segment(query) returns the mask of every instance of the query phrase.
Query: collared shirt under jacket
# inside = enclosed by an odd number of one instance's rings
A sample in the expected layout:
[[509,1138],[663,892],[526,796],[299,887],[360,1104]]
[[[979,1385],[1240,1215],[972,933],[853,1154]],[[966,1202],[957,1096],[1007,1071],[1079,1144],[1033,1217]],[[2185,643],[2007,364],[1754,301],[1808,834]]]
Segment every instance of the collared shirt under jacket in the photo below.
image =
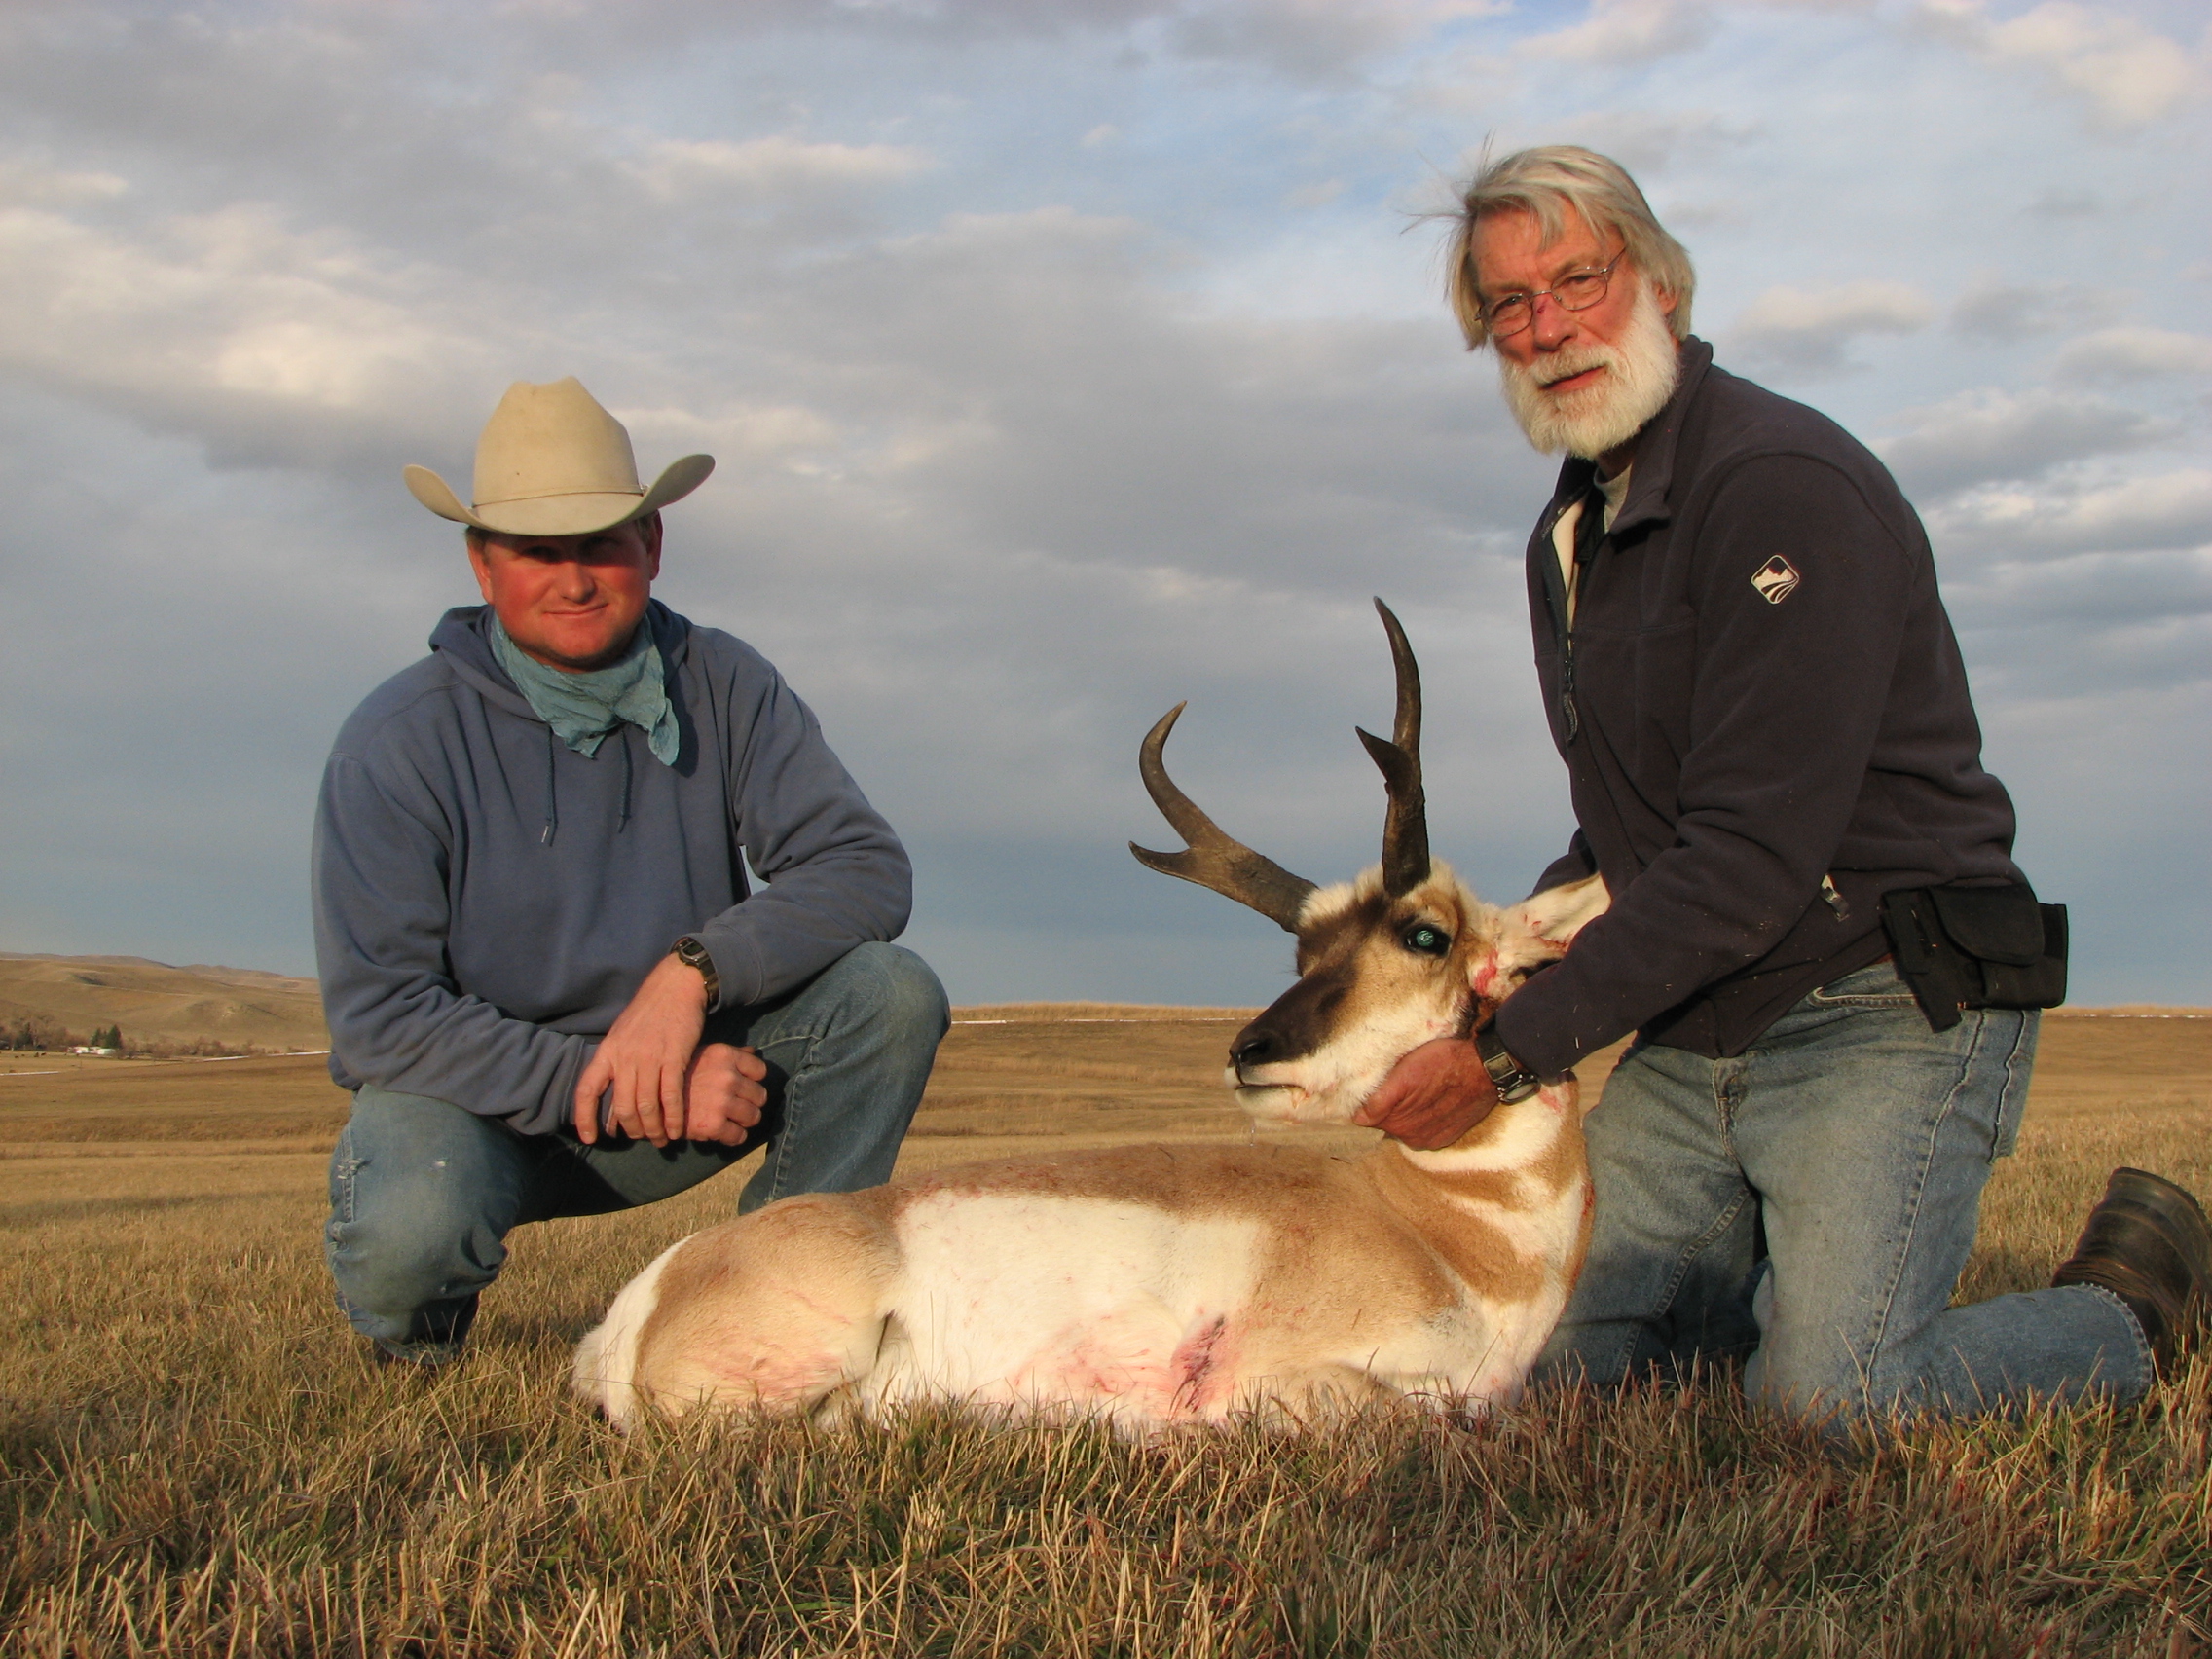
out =
[[[727,633],[697,627],[654,601],[647,611],[682,731],[673,765],[652,758],[645,731],[625,722],[588,756],[561,743],[493,658],[484,607],[452,609],[431,636],[432,654],[381,685],[344,724],[324,774],[313,843],[313,903],[318,960],[336,1082],[435,1097],[536,1134],[561,1125],[585,1058],[679,936],[696,933],[714,957],[721,1009],[764,1001],[800,984],[862,942],[896,938],[910,911],[910,867],[904,850],[826,744],[815,718],[760,654]],[[749,896],[747,862],[766,885]]]
[[1882,463],[1829,419],[1713,366],[1710,346],[1685,341],[1677,391],[1641,436],[1626,500],[1581,576],[1570,629],[1551,533],[1558,516],[1589,491],[1593,463],[1570,460],[1527,550],[1536,664],[1556,745],[1567,764],[1578,833],[1540,888],[1602,872],[1612,900],[1563,959],[1503,1005],[1496,1028],[1513,1054],[1548,1075],[1630,1031],[1712,1057],[1739,1053],[1805,993],[1887,953],[1878,902],[1887,891],[1939,882],[2022,880],[2009,856],[2015,822],[2008,793],[1979,765],[1980,735],[1924,529]]

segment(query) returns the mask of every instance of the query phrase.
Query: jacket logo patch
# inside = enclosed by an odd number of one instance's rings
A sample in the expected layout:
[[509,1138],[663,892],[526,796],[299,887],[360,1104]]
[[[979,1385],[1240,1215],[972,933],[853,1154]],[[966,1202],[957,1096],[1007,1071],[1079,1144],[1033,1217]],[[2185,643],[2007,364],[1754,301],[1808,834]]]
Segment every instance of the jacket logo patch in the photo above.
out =
[[1779,604],[1797,588],[1801,579],[1798,571],[1782,556],[1777,555],[1765,563],[1751,577],[1752,585],[1769,604]]

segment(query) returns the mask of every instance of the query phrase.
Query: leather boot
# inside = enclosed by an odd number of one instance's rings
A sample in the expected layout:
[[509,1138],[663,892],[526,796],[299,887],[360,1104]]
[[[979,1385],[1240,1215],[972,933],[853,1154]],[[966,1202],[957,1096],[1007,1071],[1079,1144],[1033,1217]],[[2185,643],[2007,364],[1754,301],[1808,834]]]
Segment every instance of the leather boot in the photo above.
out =
[[2094,1284],[2117,1294],[2134,1314],[2152,1350],[2155,1367],[2161,1378],[2169,1374],[2182,1348],[2201,1337],[2212,1303],[2212,1225],[2194,1197],[2178,1185],[2145,1171],[2123,1167],[2113,1172],[2103,1198],[2093,1207],[2072,1254],[2054,1274],[2052,1285]]

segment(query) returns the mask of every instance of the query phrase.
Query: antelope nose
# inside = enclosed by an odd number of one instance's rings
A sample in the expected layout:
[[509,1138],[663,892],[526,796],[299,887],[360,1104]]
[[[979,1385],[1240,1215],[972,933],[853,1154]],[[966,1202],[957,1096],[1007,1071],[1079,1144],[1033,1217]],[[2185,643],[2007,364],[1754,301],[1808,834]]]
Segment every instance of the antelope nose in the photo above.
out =
[[1230,1050],[1231,1064],[1239,1070],[1249,1066],[1265,1064],[1275,1055],[1279,1045],[1273,1033],[1257,1027],[1248,1027],[1232,1042]]

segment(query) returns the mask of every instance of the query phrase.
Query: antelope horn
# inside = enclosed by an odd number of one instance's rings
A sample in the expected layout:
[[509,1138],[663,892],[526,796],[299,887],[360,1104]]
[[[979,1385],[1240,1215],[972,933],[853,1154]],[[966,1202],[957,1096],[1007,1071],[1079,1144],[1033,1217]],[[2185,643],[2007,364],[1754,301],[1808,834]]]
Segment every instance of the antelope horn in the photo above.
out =
[[1163,762],[1163,746],[1186,704],[1180,702],[1155,724],[1140,746],[1140,774],[1155,804],[1189,844],[1188,852],[1157,853],[1130,842],[1130,851],[1147,867],[1212,889],[1269,917],[1288,932],[1296,932],[1300,910],[1316,884],[1294,875],[1224,833],[1168,777]]
[[1360,740],[1383,775],[1389,796],[1381,857],[1385,890],[1395,898],[1427,879],[1431,863],[1425,817],[1425,799],[1419,757],[1421,695],[1418,665],[1400,622],[1379,597],[1374,602],[1389,638],[1396,679],[1396,705],[1391,741],[1355,727]]

